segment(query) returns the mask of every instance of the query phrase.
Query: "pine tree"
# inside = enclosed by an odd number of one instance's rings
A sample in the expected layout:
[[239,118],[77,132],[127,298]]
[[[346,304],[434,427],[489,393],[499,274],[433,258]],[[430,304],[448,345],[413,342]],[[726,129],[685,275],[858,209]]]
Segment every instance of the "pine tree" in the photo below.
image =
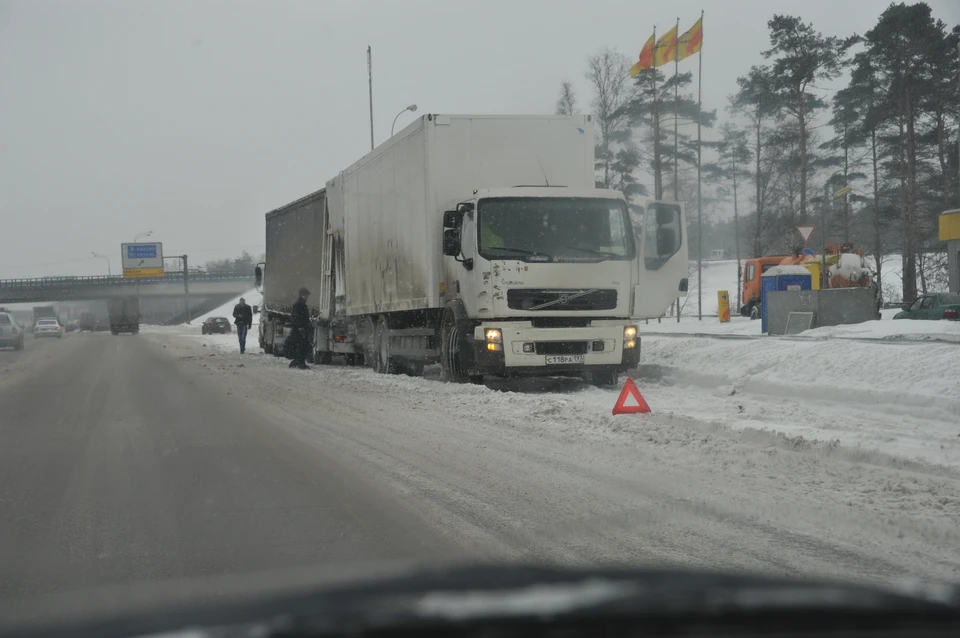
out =
[[767,225],[767,204],[770,197],[771,173],[771,155],[778,153],[777,149],[770,149],[766,143],[768,134],[769,123],[779,112],[779,100],[773,88],[773,80],[770,68],[765,66],[753,66],[747,75],[737,78],[739,90],[731,99],[731,109],[744,117],[750,122],[747,146],[753,157],[753,166],[752,177],[755,189],[752,252],[754,257],[761,257],[765,251],[764,232]]
[[811,123],[817,112],[827,106],[821,97],[810,91],[820,82],[832,80],[840,74],[847,44],[835,37],[826,37],[813,29],[812,25],[792,16],[776,15],[769,22],[771,48],[762,53],[768,59],[773,59],[772,72],[772,89],[779,98],[780,106],[796,119],[799,136],[799,223],[807,223],[807,192],[810,155],[809,142]]

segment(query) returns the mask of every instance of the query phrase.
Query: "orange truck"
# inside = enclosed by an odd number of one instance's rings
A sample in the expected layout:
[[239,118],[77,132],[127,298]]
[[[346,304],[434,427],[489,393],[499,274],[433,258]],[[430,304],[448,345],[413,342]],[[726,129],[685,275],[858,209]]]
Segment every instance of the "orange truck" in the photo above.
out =
[[740,315],[754,319],[760,318],[761,306],[761,276],[771,268],[781,264],[788,256],[767,256],[758,258],[749,259],[745,262],[742,280],[741,302]]
[[[809,269],[813,277],[812,288],[817,291],[821,286],[821,255],[797,252],[791,255],[785,256],[772,256],[750,259],[745,262],[742,283],[740,312],[742,316],[759,319],[761,308],[761,275],[776,265],[802,265]],[[828,243],[825,248],[828,277],[826,288],[866,287],[871,284],[869,272],[863,265],[863,249],[855,249],[849,244]]]

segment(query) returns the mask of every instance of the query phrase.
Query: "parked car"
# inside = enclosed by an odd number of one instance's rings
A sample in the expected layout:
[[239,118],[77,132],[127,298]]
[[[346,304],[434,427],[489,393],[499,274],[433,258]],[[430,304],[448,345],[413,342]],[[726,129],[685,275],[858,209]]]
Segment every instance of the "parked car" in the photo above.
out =
[[224,317],[210,317],[202,325],[202,334],[229,333],[233,330],[228,319]]
[[22,350],[24,346],[24,341],[25,329],[18,323],[13,314],[3,309],[0,309],[0,347],[11,347],[17,350]]
[[942,319],[960,321],[960,293],[927,293],[911,303],[903,303],[903,310],[895,315],[893,319],[917,319],[938,320]]
[[47,337],[53,337],[62,338],[64,333],[57,319],[49,318],[43,318],[39,320],[34,328],[34,338]]

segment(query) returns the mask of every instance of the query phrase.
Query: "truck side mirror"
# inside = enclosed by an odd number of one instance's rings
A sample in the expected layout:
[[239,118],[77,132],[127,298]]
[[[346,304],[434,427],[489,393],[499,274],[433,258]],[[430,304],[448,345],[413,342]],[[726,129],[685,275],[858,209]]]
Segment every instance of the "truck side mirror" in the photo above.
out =
[[262,283],[262,278],[263,272],[261,267],[257,266],[255,269],[255,286],[260,287]]
[[449,228],[444,230],[443,239],[443,254],[447,256],[457,257],[461,251],[460,240],[459,236],[460,232],[459,228]]
[[254,305],[252,308],[252,313],[255,314],[259,314],[259,307],[258,305]]
[[463,213],[459,210],[448,210],[443,213],[443,224],[444,228],[459,228],[462,222]]

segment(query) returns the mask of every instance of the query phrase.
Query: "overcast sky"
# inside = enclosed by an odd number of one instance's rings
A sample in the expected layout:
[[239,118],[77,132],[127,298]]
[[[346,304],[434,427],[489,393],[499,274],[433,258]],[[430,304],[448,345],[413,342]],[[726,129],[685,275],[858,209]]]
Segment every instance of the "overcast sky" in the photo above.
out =
[[[90,256],[91,251],[110,253],[115,274],[120,267],[119,244],[151,229],[167,255],[189,253],[193,262],[263,250],[264,212],[319,188],[369,149],[366,45],[373,46],[375,130],[377,144],[387,138],[393,117],[410,102],[419,104],[420,113],[552,113],[561,80],[575,82],[582,112],[589,112],[587,84],[583,78],[586,57],[607,45],[635,57],[655,24],[661,34],[679,18],[682,32],[704,11],[703,79],[705,108],[723,108],[739,74],[761,61],[760,51],[768,47],[767,21],[773,13],[799,14],[826,34],[843,36],[868,30],[889,2],[862,0],[627,1],[585,0],[383,1],[117,0],[0,0],[0,278],[105,273],[106,263]],[[936,16],[953,25],[960,21],[960,1],[930,1]],[[681,70],[696,71],[697,57],[681,62]],[[398,129],[414,116],[403,114]]]

